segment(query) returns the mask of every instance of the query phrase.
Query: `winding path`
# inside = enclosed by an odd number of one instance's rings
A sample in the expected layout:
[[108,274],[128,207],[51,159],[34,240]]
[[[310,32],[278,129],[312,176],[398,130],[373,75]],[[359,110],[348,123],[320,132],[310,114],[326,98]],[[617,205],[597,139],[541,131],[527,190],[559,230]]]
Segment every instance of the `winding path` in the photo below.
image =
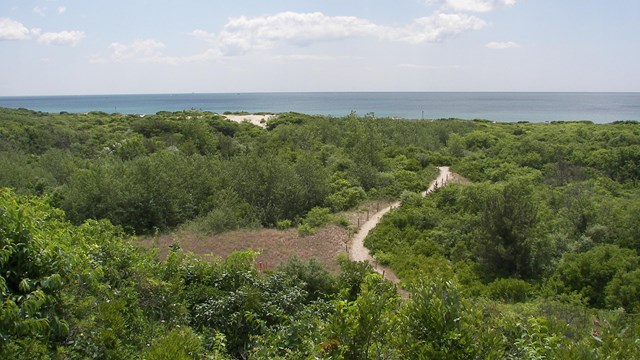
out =
[[[391,210],[400,206],[400,202],[396,201],[371,216],[368,221],[363,224],[353,238],[349,248],[349,258],[353,261],[368,261],[374,267],[375,271],[383,275],[384,278],[398,284],[399,279],[392,270],[387,267],[376,265],[375,259],[370,255],[369,251],[364,245],[364,240],[368,234],[379,222],[384,215]],[[424,196],[433,191],[438,187],[445,185],[453,177],[448,167],[438,167],[440,172],[438,176],[422,194]]]

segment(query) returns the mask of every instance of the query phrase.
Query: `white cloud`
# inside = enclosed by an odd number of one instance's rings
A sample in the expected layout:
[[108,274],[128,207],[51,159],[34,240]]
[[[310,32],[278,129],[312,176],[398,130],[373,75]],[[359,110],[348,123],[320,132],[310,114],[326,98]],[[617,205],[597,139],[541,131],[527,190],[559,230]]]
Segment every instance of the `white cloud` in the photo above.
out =
[[272,48],[278,43],[285,43],[303,46],[314,42],[344,39],[352,37],[359,37],[379,31],[378,26],[366,20],[348,16],[329,17],[319,12],[307,13],[284,12],[279,14],[250,18],[244,17],[231,18],[219,36],[220,45],[226,50],[233,52],[254,49],[267,49]]
[[62,14],[66,12],[67,9],[66,6],[60,5],[62,6],[58,6],[57,10],[58,14]]
[[[116,62],[158,63],[164,64],[175,65],[185,63],[202,62],[217,59],[221,57],[220,51],[216,49],[209,49],[202,53],[194,55],[184,56],[167,56],[162,52],[166,47],[164,43],[158,41],[153,39],[146,39],[144,40],[137,40],[130,44],[112,43],[109,47],[111,53],[110,60]],[[90,60],[91,63],[104,63],[109,60],[94,55]]]
[[[457,35],[465,31],[481,29],[487,24],[480,18],[463,14],[438,14],[417,19],[407,26],[395,27],[375,24],[367,20],[351,16],[327,16],[319,12],[307,13],[284,12],[273,15],[250,18],[245,17],[231,18],[217,37],[216,42],[225,53],[240,53],[255,49],[270,49],[280,45],[306,46],[318,42],[334,41],[355,38],[369,37],[396,42],[405,42],[415,44],[437,42],[449,37]],[[211,40],[215,38],[212,35],[202,30],[195,30],[192,35]]]
[[30,31],[21,23],[17,21],[7,18],[0,18],[0,40],[26,40],[30,38]]
[[454,11],[473,12],[487,12],[492,11],[499,7],[516,5],[516,0],[426,0],[426,3],[430,5],[440,5],[444,9],[449,9]]
[[79,44],[86,36],[84,32],[80,31],[65,31],[58,32],[48,32],[41,34],[38,38],[38,42],[43,44],[50,45],[71,46],[75,46]]
[[86,36],[84,32],[80,31],[72,31],[48,32],[42,33],[42,30],[38,28],[28,29],[20,22],[7,18],[0,18],[0,40],[27,40],[32,38],[37,39],[38,43],[49,45],[74,46],[78,45]]
[[415,44],[439,42],[443,40],[457,35],[468,30],[478,30],[486,26],[486,22],[478,17],[461,14],[437,14],[430,16],[417,19],[407,27],[401,28],[386,28],[382,37],[392,41],[401,41]]
[[119,62],[140,59],[150,59],[162,56],[161,49],[165,48],[165,45],[161,42],[151,39],[147,39],[145,40],[137,40],[130,44],[112,43],[109,47],[112,52],[111,57],[114,61]]
[[515,42],[510,41],[506,42],[490,42],[485,45],[485,47],[490,49],[499,50],[510,49],[520,47],[518,46],[520,45]]

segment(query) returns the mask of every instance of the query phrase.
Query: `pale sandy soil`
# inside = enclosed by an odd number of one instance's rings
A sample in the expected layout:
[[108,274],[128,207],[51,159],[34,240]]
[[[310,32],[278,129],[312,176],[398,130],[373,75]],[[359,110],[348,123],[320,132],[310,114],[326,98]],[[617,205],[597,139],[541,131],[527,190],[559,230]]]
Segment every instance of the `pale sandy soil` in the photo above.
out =
[[266,122],[271,119],[278,116],[274,114],[266,114],[262,115],[256,114],[250,114],[248,115],[223,115],[226,119],[237,122],[249,121],[251,123],[258,126],[266,127]]

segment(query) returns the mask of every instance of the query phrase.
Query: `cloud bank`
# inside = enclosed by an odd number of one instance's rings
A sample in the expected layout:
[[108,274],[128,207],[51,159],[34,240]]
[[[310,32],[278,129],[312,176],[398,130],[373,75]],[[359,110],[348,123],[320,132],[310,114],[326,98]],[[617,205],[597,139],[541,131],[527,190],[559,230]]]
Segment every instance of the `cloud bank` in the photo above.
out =
[[515,5],[516,0],[426,0],[426,4],[440,6],[444,9],[447,9],[455,11],[470,12],[489,12],[501,7]]
[[23,24],[17,21],[7,18],[0,18],[0,40],[26,40],[30,38],[29,33],[31,32]]
[[69,46],[75,46],[79,44],[86,36],[84,32],[78,31],[63,31],[59,32],[47,32],[39,35],[37,41],[42,44],[48,45]]
[[280,45],[307,46],[313,43],[344,40],[354,38],[372,38],[385,41],[418,44],[439,42],[469,30],[477,30],[482,28],[486,25],[485,21],[477,17],[464,14],[444,14],[440,13],[427,17],[419,18],[404,26],[395,27],[376,24],[368,20],[350,16],[327,16],[320,12],[308,13],[284,12],[273,15],[249,18],[245,17],[231,18],[217,37],[202,30],[197,30],[191,33],[195,36],[217,42],[221,50],[225,53],[235,54],[249,51],[270,49]]
[[95,57],[91,59],[91,63],[104,63],[110,60],[114,62],[121,62],[154,63],[174,65],[219,59],[222,55],[217,49],[210,49],[200,54],[185,56],[169,56],[164,54],[163,51],[166,47],[164,43],[153,39],[145,39],[143,40],[137,40],[129,44],[117,43],[112,43],[109,47],[111,54],[109,58]]
[[322,42],[339,41],[358,38],[369,38],[384,41],[414,44],[435,43],[458,35],[466,31],[483,29],[487,22],[477,17],[464,14],[448,14],[438,13],[428,17],[417,18],[407,25],[395,27],[377,24],[365,19],[351,16],[327,16],[320,12],[307,13],[283,12],[278,14],[255,17],[238,17],[230,19],[218,34],[199,29],[192,31],[189,35],[203,40],[210,44],[211,48],[200,54],[176,57],[163,55],[165,44],[151,39],[139,40],[129,44],[113,43],[109,46],[110,56],[106,59],[102,58],[91,60],[96,63],[108,60],[119,62],[147,62],[175,64],[219,59],[223,57],[243,54],[253,51],[267,50],[283,46],[305,47]]
[[59,32],[47,32],[43,33],[40,29],[29,29],[21,23],[12,19],[6,18],[0,18],[0,40],[25,40],[36,39],[38,43],[46,45],[74,46],[78,45],[86,36],[84,32],[75,30],[71,31],[67,30]]

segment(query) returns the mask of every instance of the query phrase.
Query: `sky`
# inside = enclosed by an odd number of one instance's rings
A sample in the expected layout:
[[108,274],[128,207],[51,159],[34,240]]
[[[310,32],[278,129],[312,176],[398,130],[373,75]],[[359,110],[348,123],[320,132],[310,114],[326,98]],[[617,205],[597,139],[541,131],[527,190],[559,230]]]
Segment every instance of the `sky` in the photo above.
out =
[[0,5],[0,96],[182,93],[394,91],[542,91],[640,92],[640,0],[215,0],[90,0],[1,0]]

